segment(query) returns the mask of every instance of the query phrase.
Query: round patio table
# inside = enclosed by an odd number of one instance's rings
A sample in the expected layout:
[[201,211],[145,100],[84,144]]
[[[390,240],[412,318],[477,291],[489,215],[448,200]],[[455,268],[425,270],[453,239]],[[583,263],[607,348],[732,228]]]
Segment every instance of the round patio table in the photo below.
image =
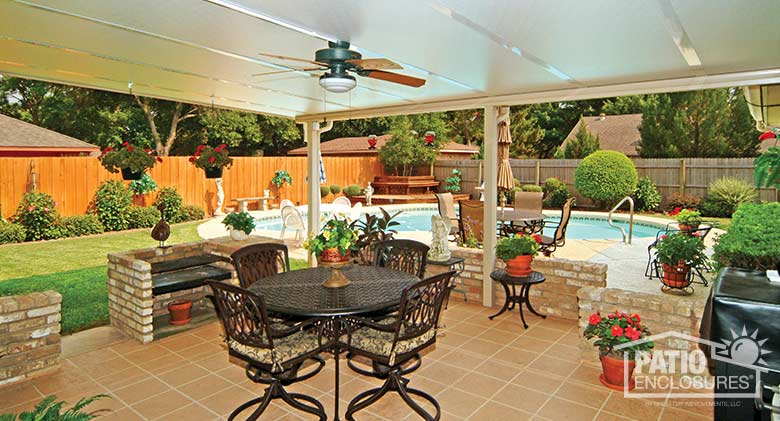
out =
[[326,288],[321,285],[331,275],[331,269],[323,267],[305,269],[281,273],[261,280],[251,285],[248,289],[262,296],[269,311],[300,317],[321,317],[326,319],[330,327],[324,330],[335,345],[329,351],[334,355],[335,367],[335,411],[334,420],[339,420],[339,354],[343,351],[336,340],[343,334],[342,321],[345,317],[370,313],[400,305],[401,296],[404,289],[420,281],[416,276],[400,271],[383,267],[351,265],[338,270],[351,282],[347,286],[339,288]]
[[524,232],[529,233],[534,233],[540,231],[543,226],[543,222],[545,218],[544,214],[532,211],[514,210],[507,210],[497,209],[497,220],[502,222],[504,226],[504,231],[508,233],[517,231],[516,228],[518,228]]

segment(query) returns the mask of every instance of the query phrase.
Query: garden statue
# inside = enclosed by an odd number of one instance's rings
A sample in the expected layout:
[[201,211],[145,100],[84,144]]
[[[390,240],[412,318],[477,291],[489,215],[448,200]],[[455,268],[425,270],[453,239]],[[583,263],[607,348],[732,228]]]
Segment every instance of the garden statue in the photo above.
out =
[[447,238],[450,231],[450,225],[449,220],[438,215],[432,215],[432,243],[427,256],[428,260],[442,262],[447,261],[451,258],[451,253],[448,246],[448,242]]
[[224,215],[224,212],[222,211],[222,207],[224,203],[224,191],[222,185],[222,178],[216,178],[217,194],[217,205],[214,212],[214,216]]
[[157,207],[160,213],[161,217],[160,221],[154,226],[151,232],[151,237],[159,242],[159,248],[165,248],[165,242],[169,237],[171,232],[170,229],[170,225],[166,222],[164,213],[165,207],[165,203],[160,203]]
[[374,188],[372,187],[370,182],[368,182],[367,186],[364,190],[364,193],[366,202],[366,206],[372,206],[372,195],[374,191]]

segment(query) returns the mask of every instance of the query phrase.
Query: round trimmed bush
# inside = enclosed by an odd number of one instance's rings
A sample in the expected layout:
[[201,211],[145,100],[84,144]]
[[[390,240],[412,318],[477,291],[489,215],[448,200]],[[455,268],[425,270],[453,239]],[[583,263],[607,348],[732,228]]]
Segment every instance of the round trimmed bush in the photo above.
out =
[[541,186],[533,185],[527,184],[529,185],[523,185],[521,188],[522,191],[527,192],[543,192],[543,188]]
[[320,186],[321,196],[321,198],[323,198],[327,197],[330,193],[330,187],[328,186],[322,185],[324,186]]
[[54,200],[51,196],[45,193],[33,192],[29,192],[24,195],[17,208],[12,221],[19,224],[25,228],[26,232],[26,240],[31,241],[44,239],[59,238],[50,230],[55,224],[57,217]]
[[160,219],[160,212],[154,207],[131,206],[128,211],[128,218],[130,222],[129,228],[133,229],[138,228],[150,228],[157,224]]
[[129,224],[128,215],[128,211],[132,203],[132,193],[121,181],[115,180],[109,180],[100,184],[94,196],[94,209],[99,219],[106,231],[116,231],[128,229]]
[[636,169],[632,161],[625,155],[616,151],[603,150],[595,152],[583,159],[575,171],[575,187],[582,195],[603,205],[610,205],[625,197],[633,194],[637,188],[638,176]]
[[201,220],[205,218],[205,213],[204,209],[198,206],[192,205],[185,205],[180,208],[178,218],[179,222],[184,222]]
[[0,219],[0,244],[19,243],[23,242],[26,237],[26,231],[23,225],[15,223],[6,222]]
[[552,177],[545,180],[545,183],[543,187],[544,197],[544,206],[548,208],[562,208],[565,202],[571,197],[571,193],[564,182],[554,177]]
[[58,225],[64,230],[64,234],[68,237],[74,237],[104,233],[105,229],[103,225],[96,214],[87,214],[85,215],[81,215],[65,217],[61,218]]
[[360,195],[362,191],[361,187],[358,185],[354,184],[348,186],[343,189],[344,194],[348,197],[351,197]]
[[640,211],[650,211],[655,209],[660,205],[662,197],[653,181],[648,177],[643,177],[638,180],[637,187],[634,196],[636,209]]
[[156,209],[161,204],[165,205],[163,213],[167,221],[171,223],[181,222],[178,219],[180,209],[182,205],[183,201],[181,196],[178,192],[175,187],[165,187],[159,190],[157,197],[153,205]]
[[334,184],[330,186],[330,192],[335,195],[341,192],[341,187],[338,185]]

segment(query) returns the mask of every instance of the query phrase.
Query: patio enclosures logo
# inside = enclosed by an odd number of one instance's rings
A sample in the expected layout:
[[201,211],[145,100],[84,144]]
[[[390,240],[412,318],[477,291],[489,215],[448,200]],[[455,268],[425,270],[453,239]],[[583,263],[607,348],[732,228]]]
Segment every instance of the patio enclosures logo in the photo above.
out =
[[[624,397],[659,398],[710,398],[714,397],[731,398],[753,398],[757,396],[756,386],[762,374],[767,372],[763,356],[771,352],[761,349],[768,339],[760,336],[758,329],[750,331],[744,326],[740,332],[731,331],[732,339],[724,339],[719,343],[673,331],[662,333],[615,347],[616,351],[648,341],[662,341],[673,342],[681,345],[685,342],[695,345],[686,349],[657,349],[652,352],[638,353],[635,357],[636,365],[631,383],[632,388],[626,387],[624,391]],[[708,357],[702,349],[707,350],[711,360],[740,367],[741,369],[711,375],[708,369]],[[624,384],[628,385],[631,375],[628,369],[630,360],[625,356],[623,363],[625,370]],[[714,393],[713,390],[728,390],[729,392]]]

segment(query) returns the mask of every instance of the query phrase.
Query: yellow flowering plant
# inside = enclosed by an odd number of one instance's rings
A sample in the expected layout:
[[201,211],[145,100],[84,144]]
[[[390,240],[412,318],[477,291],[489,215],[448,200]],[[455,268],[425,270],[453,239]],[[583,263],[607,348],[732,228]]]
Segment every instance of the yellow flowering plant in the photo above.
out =
[[337,248],[342,255],[347,255],[356,250],[357,234],[352,230],[348,221],[346,218],[341,219],[336,217],[327,222],[321,232],[316,236],[311,238],[304,242],[303,247],[317,256],[320,256],[324,250],[332,248]]

